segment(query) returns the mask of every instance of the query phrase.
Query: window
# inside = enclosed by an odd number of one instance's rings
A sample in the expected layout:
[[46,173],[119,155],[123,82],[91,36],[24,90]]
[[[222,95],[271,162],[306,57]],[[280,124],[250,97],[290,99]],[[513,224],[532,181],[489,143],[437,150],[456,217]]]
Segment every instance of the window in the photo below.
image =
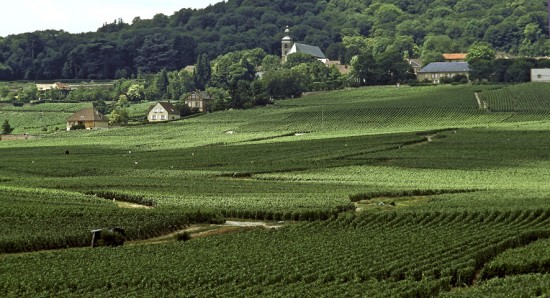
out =
[[165,120],[165,118],[166,120],[165,115],[161,115],[161,120]]
[[537,77],[538,79],[542,79],[542,75],[540,74],[538,74]]
[[156,115],[152,115],[152,120],[156,120],[157,118],[157,116]]

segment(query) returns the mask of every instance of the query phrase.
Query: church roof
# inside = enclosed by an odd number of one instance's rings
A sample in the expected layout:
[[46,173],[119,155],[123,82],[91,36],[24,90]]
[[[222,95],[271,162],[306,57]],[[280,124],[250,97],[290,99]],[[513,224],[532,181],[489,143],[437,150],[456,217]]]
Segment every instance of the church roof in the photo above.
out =
[[315,46],[307,45],[305,44],[295,43],[289,53],[289,54],[294,53],[303,53],[308,54],[320,59],[326,59],[325,55],[319,47]]

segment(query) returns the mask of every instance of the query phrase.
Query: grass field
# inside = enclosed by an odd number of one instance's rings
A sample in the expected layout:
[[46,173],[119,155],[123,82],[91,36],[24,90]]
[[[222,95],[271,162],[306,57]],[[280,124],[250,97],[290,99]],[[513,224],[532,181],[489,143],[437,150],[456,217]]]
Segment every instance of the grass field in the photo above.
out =
[[[279,101],[272,106],[207,114],[170,123],[133,126],[106,130],[41,133],[33,140],[0,142],[0,229],[0,296],[121,296],[307,296],[358,296],[380,297],[487,296],[492,294],[524,293],[528,296],[550,294],[550,281],[547,255],[550,235],[550,115],[550,95],[545,84],[501,86],[373,87],[315,94],[299,99]],[[222,218],[280,222],[280,229],[247,228],[240,232],[200,238],[198,233],[191,241],[135,244],[117,248],[88,248],[91,229],[114,226],[125,226],[129,240],[148,239],[199,224],[209,229]],[[512,92],[516,106],[529,106],[524,109],[496,108],[496,103]],[[33,124],[41,110],[15,110],[19,117]],[[489,110],[480,109],[473,93],[478,92],[489,102]],[[120,200],[150,208],[120,208]],[[73,107],[47,107],[53,112],[72,111]],[[133,108],[134,114],[143,109],[144,104]],[[45,249],[61,249],[56,251],[32,252]]]

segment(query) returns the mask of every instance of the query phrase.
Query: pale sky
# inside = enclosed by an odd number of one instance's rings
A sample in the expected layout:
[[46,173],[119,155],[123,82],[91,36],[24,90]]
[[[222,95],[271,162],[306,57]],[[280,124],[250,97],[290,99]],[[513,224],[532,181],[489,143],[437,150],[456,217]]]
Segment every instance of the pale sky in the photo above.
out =
[[144,19],[151,19],[156,13],[162,13],[168,16],[183,8],[204,8],[211,4],[223,1],[221,0],[0,0],[1,7],[0,12],[0,36],[5,37],[10,34],[16,34],[50,29],[67,31],[71,33],[94,32],[105,23],[111,23],[116,19],[122,18],[127,23],[131,24],[134,17],[138,16]]

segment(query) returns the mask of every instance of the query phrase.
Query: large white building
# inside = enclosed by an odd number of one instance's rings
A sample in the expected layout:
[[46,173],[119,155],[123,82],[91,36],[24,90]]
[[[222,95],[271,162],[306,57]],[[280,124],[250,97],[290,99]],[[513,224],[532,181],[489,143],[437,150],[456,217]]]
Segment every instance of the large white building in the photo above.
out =
[[550,68],[547,68],[543,69],[531,69],[531,81],[534,82],[550,82]]

